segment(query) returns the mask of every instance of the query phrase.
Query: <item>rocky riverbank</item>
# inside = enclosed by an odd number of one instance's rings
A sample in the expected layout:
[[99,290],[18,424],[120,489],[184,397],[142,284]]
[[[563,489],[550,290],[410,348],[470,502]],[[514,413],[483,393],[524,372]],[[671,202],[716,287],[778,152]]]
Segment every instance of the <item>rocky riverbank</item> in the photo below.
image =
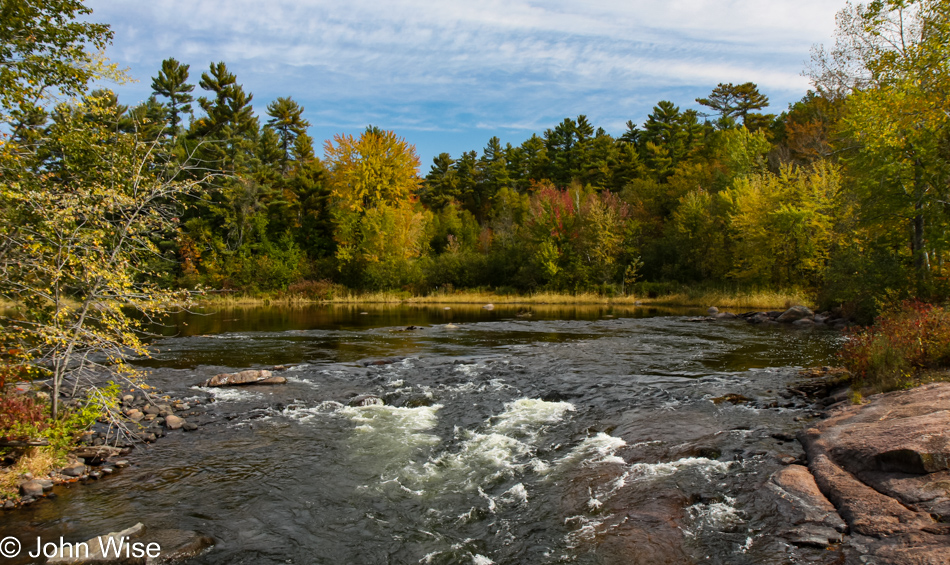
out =
[[805,451],[808,466],[791,465],[773,474],[767,487],[781,498],[778,508],[795,526],[783,536],[793,544],[836,549],[843,564],[933,565],[950,563],[950,383],[933,383],[909,390],[874,395],[861,405],[850,404],[841,371],[817,371],[808,372],[803,379],[790,388],[797,393],[818,397],[819,404],[828,405],[821,418],[806,425],[797,436]]
[[[197,395],[187,398],[173,398],[153,389],[136,389],[118,399],[117,411],[104,417],[83,434],[78,446],[69,451],[65,465],[53,469],[47,474],[37,477],[27,472],[19,477],[17,494],[0,500],[0,508],[9,511],[56,495],[54,487],[71,485],[105,478],[132,464],[138,448],[156,442],[170,433],[184,433],[193,432],[214,419],[208,410],[215,397]],[[283,377],[273,376],[271,370],[249,370],[241,372],[220,374],[196,385],[204,387],[263,385],[283,384],[287,381]],[[75,401],[63,399],[67,407]],[[272,370],[280,371],[288,367],[278,366]]]
[[[831,406],[824,419],[805,428],[798,437],[805,449],[814,483],[847,525],[848,536],[842,541],[846,563],[884,563],[896,565],[950,564],[950,383],[933,383],[909,390],[871,396],[863,405],[838,404]],[[828,542],[837,541],[835,535],[829,534]],[[826,514],[822,523],[829,522]]]
[[759,325],[785,325],[802,328],[815,327],[823,327],[838,330],[845,330],[854,324],[853,320],[844,315],[839,311],[827,311],[816,313],[806,306],[796,305],[784,310],[764,311],[750,311],[737,314],[720,310],[716,307],[707,308],[707,317],[692,318],[696,321],[731,320],[740,320]]

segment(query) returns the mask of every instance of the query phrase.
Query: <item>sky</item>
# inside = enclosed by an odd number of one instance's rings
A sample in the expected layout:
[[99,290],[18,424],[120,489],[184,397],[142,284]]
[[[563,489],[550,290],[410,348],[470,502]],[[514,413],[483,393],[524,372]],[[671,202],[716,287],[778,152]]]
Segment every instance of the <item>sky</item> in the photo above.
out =
[[771,101],[768,112],[779,113],[806,94],[810,82],[803,75],[814,44],[833,44],[836,12],[845,6],[845,0],[478,0],[270,0],[266,2],[246,0],[86,0],[94,12],[90,19],[110,24],[116,36],[106,55],[138,82],[112,86],[126,105],[143,101],[151,94],[150,83],[166,57],[190,65],[190,82],[196,84],[212,62],[224,61],[253,99],[255,110],[266,121],[266,105],[278,97],[289,96],[303,106],[320,156],[323,142],[336,134],[358,134],[369,125],[389,129],[416,146],[424,175],[437,154],[482,150],[493,135],[513,145],[584,113],[593,125],[619,137],[629,120],[641,125],[659,100],[670,100],[682,108],[702,109],[694,99],[707,96],[718,83],[754,82]]

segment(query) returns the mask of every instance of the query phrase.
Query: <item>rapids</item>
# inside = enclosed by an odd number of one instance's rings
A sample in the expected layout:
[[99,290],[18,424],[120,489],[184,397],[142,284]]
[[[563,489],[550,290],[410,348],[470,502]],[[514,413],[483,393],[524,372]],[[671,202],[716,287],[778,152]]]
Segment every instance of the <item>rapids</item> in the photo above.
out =
[[[811,412],[804,402],[781,395],[797,368],[830,363],[841,335],[827,331],[752,326],[739,322],[696,323],[681,312],[597,308],[535,309],[531,319],[517,317],[517,308],[384,308],[366,310],[317,307],[288,310],[264,308],[178,316],[153,343],[154,356],[136,363],[150,371],[150,383],[176,397],[214,400],[209,419],[195,433],[174,432],[131,457],[135,465],[101,481],[57,490],[57,497],[0,516],[0,537],[80,540],[142,522],[150,528],[188,528],[214,537],[217,546],[191,562],[207,564],[503,564],[704,562],[709,563],[811,563],[822,551],[791,547],[774,535],[789,527],[775,511],[764,482],[780,465],[780,455],[800,456],[801,446],[772,437],[798,430]],[[194,385],[218,372],[291,363],[286,386],[207,390]],[[367,393],[385,399],[385,405],[348,407],[347,399]],[[753,399],[749,403],[712,402],[730,392]],[[410,323],[423,329],[403,332]]]

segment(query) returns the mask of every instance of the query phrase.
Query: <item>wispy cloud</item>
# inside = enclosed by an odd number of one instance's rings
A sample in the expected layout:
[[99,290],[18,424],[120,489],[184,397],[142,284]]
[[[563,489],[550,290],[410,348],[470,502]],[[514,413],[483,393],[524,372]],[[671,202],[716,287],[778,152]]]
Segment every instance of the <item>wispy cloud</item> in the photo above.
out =
[[608,125],[642,120],[657,101],[666,97],[687,108],[719,82],[755,82],[781,107],[804,94],[809,84],[800,74],[811,44],[831,41],[835,11],[844,6],[844,0],[675,0],[669,1],[483,0],[479,2],[448,0],[350,0],[346,2],[319,0],[277,0],[264,4],[255,0],[162,0],[151,2],[89,0],[95,18],[112,24],[117,34],[111,58],[130,67],[142,82],[127,91],[140,99],[148,95],[148,78],[169,55],[191,64],[194,81],[210,61],[227,61],[261,107],[273,97],[291,95],[307,107],[310,121],[329,127],[371,123],[421,132],[453,132],[477,130],[481,136],[491,123],[508,130],[552,125],[565,116],[586,113]]

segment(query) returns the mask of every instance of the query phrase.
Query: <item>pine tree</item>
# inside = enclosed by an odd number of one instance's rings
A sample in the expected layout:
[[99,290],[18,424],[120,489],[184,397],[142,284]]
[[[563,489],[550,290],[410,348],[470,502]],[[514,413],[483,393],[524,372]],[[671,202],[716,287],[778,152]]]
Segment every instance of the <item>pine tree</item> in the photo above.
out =
[[190,94],[194,89],[194,85],[186,83],[189,77],[189,65],[183,65],[173,58],[169,58],[162,61],[162,67],[157,76],[153,78],[151,87],[154,94],[168,99],[167,105],[169,110],[172,138],[177,137],[181,120],[180,114],[191,112],[191,103],[194,99]]
[[305,135],[310,123],[302,117],[304,108],[288,97],[281,97],[267,105],[267,114],[272,117],[266,123],[277,132],[283,153],[282,166],[285,174],[293,157],[293,150],[296,139],[301,135]]

